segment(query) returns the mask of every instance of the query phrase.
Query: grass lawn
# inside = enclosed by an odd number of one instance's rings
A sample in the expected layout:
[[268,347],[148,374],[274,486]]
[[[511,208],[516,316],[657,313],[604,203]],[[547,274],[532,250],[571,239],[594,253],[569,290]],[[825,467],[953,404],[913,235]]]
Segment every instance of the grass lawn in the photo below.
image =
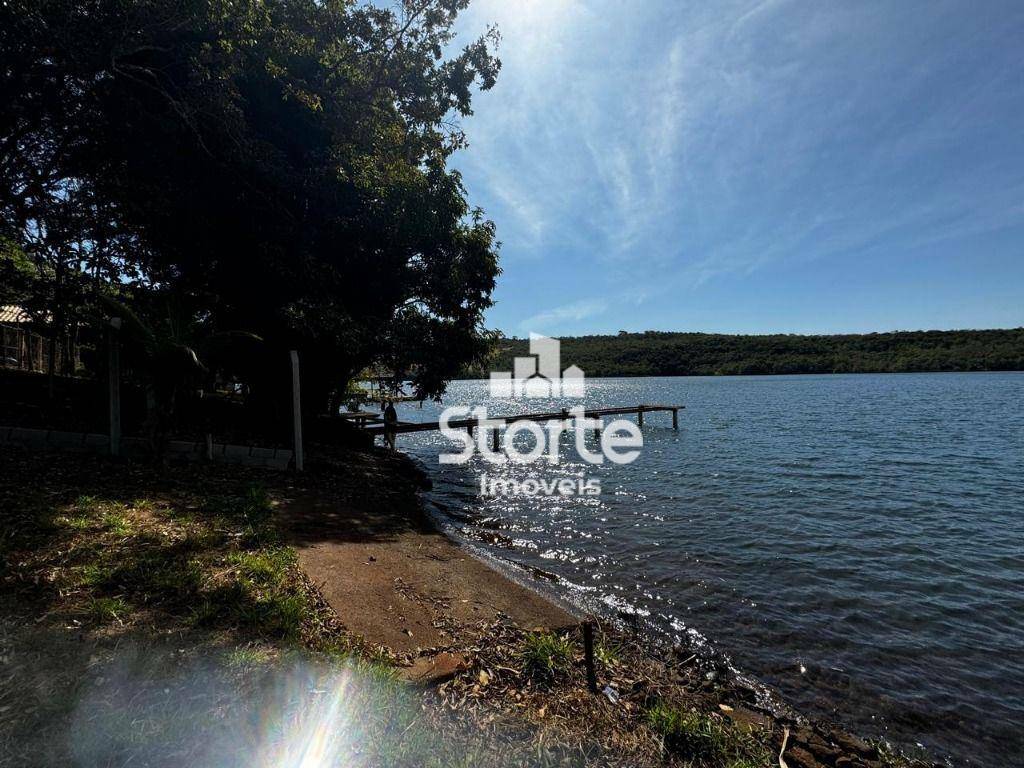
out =
[[[152,469],[82,457],[4,453],[0,492],[4,513],[0,519],[0,576],[4,584],[0,615],[0,764],[35,765],[204,765],[392,765],[451,764],[439,732],[420,718],[420,693],[401,682],[385,651],[371,648],[347,634],[301,571],[276,525],[272,498],[255,473],[220,467]],[[291,762],[295,756],[320,755],[313,763]]]

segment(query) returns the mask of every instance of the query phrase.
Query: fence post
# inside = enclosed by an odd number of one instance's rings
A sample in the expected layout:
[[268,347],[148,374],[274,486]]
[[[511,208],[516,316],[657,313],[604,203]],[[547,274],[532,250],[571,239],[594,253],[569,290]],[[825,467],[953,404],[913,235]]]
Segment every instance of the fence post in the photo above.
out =
[[294,437],[294,458],[296,471],[303,471],[304,461],[302,435],[302,418],[300,396],[300,383],[299,360],[297,350],[290,350],[292,377],[292,390]]
[[108,366],[109,388],[109,441],[110,455],[115,456],[120,456],[121,430],[120,375],[119,334],[122,323],[121,317],[114,317],[109,320],[108,337]]
[[588,688],[591,693],[598,693],[598,688],[594,657],[594,640],[593,636],[594,624],[592,620],[586,620],[583,624],[584,646],[585,663],[586,669]]

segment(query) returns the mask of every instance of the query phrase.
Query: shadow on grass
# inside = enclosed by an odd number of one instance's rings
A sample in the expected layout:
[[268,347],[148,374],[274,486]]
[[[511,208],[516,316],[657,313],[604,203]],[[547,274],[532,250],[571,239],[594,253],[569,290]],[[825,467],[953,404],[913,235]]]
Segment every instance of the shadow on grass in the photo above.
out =
[[[251,637],[295,641],[316,639],[315,607],[291,549],[283,543],[271,498],[255,477],[235,470],[197,471],[192,467],[162,471],[82,457],[60,457],[62,466],[57,472],[51,456],[22,457],[25,472],[2,481],[7,513],[0,521],[2,563],[8,609],[85,627],[119,630],[142,622],[165,628],[226,629]],[[41,473],[57,480],[41,483],[29,480]]]

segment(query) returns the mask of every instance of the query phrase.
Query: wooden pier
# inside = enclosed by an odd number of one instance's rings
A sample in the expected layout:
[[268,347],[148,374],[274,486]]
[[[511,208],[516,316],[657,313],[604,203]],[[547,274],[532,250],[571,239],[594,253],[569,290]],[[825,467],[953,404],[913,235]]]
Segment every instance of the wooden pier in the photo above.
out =
[[[570,421],[576,417],[570,409],[563,409],[559,411],[501,416],[489,416],[484,421],[475,418],[453,419],[448,422],[448,428],[463,429],[471,432],[482,424],[486,426],[499,426],[521,421],[548,422],[553,421]],[[686,407],[681,405],[661,405],[641,404],[634,406],[588,409],[583,410],[583,418],[593,420],[609,416],[636,415],[638,425],[643,427],[645,414],[669,411],[672,415],[672,428],[678,430],[678,412]],[[436,422],[397,422],[392,428],[395,434],[432,431],[440,431],[441,423]],[[364,427],[364,431],[374,436],[383,435],[386,427],[378,422]],[[498,430],[494,429],[494,442],[497,442]],[[594,431],[600,431],[599,426]]]

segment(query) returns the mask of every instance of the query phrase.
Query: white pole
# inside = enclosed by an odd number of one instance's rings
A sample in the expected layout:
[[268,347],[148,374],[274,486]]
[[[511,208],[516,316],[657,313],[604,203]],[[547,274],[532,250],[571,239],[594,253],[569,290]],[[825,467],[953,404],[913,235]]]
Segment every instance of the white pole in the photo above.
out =
[[299,362],[297,350],[290,350],[292,377],[293,420],[294,428],[294,450],[295,468],[298,472],[303,470],[302,420],[300,397],[300,383]]
[[110,319],[108,333],[108,364],[109,420],[109,430],[110,434],[109,447],[110,455],[115,456],[120,456],[121,430],[120,375],[120,331],[122,324],[121,318],[115,317]]

